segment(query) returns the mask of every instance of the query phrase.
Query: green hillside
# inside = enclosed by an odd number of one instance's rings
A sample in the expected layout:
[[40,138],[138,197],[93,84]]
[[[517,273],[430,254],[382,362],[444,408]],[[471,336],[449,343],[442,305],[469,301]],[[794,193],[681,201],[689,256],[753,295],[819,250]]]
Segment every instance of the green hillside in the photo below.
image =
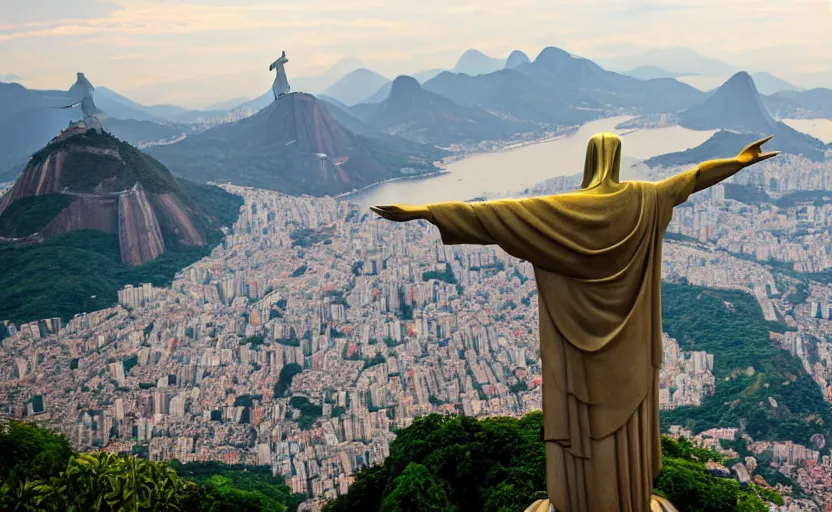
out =
[[72,202],[73,198],[69,196],[57,194],[25,197],[14,202],[0,216],[0,236],[14,238],[23,237],[38,232],[45,227],[64,209]]
[[[756,300],[749,294],[739,291],[717,290],[686,285],[663,283],[663,330],[677,340],[683,350],[699,350],[714,354],[715,394],[705,399],[700,407],[684,407],[661,412],[662,425],[680,424],[691,428],[695,433],[714,427],[745,427],[745,431],[756,440],[789,440],[808,446],[813,433],[823,433],[827,439],[832,431],[832,414],[829,406],[822,398],[820,388],[804,370],[799,360],[769,340],[769,331],[783,332],[786,326],[766,321]],[[769,396],[777,402],[776,408],[768,401]]]
[[[327,504],[323,512],[361,512],[368,511],[401,512],[433,511],[450,512],[478,511],[489,512],[521,512],[535,500],[545,498],[545,448],[542,440],[543,414],[537,411],[522,418],[491,418],[479,420],[468,417],[431,415],[417,419],[411,426],[400,431],[390,446],[390,454],[383,464],[359,471],[348,493]],[[743,491],[736,480],[716,478],[704,469],[706,460],[721,461],[719,454],[691,446],[689,442],[663,439],[664,467],[656,482],[656,492],[665,496],[682,512],[766,512],[766,500],[782,503],[782,498],[774,492],[753,485]]]
[[249,512],[294,512],[306,496],[292,493],[282,479],[271,477],[271,468],[264,466],[231,466],[213,462],[189,464],[151,462],[140,458],[103,452],[93,453],[75,453],[65,437],[27,423],[13,421],[0,426],[0,506],[0,510],[51,512],[71,511],[100,512],[148,512],[155,511],[204,512],[244,511]]
[[[145,191],[160,194],[172,191],[182,198],[183,194],[181,185],[160,162],[129,144],[105,132],[99,134],[91,130],[85,133],[80,134],[49,144],[33,155],[28,165],[32,166],[39,163],[55,151],[64,147],[76,146],[93,148],[99,152],[71,151],[67,152],[61,175],[61,185],[75,192],[91,192],[106,179],[110,192],[128,189],[136,183],[141,183]],[[113,150],[118,152],[119,159],[102,155],[101,150]]]
[[[199,246],[168,243],[168,252],[146,264],[131,268],[121,264],[118,235],[94,231],[76,231],[52,238],[36,245],[24,245],[0,244],[0,295],[0,319],[11,320],[17,323],[52,317],[68,319],[77,313],[91,311],[111,306],[117,302],[117,290],[125,285],[148,282],[158,286],[168,285],[178,271],[208,254],[222,239],[222,233],[214,226],[231,224],[236,218],[243,199],[216,187],[181,181],[182,185],[177,184],[187,195],[187,199],[203,213],[194,219],[206,235],[207,246]],[[34,224],[38,215],[28,215],[23,218],[32,218]],[[172,241],[176,237],[165,237]],[[16,201],[13,206],[24,201]]]

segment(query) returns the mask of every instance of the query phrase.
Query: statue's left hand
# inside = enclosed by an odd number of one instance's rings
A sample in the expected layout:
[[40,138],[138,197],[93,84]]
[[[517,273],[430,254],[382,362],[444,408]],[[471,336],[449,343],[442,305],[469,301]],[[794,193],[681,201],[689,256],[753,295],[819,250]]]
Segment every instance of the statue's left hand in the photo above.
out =
[[752,143],[744,148],[737,156],[736,159],[744,166],[749,166],[763,161],[773,157],[780,153],[776,151],[763,153],[761,146],[770,140],[774,137],[770,136]]
[[385,205],[381,206],[371,206],[370,210],[382,217],[389,220],[399,222],[403,222],[420,219],[431,220],[432,217],[428,208],[421,205]]

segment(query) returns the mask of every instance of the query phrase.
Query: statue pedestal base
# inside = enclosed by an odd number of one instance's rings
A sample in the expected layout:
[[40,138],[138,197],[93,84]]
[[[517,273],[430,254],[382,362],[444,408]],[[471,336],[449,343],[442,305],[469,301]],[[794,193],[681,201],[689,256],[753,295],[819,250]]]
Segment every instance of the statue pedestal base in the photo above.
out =
[[678,512],[676,508],[667,500],[663,498],[653,495],[651,502],[651,512]]
[[[649,512],[678,512],[676,508],[671,503],[665,499],[654,495],[652,498]],[[567,511],[557,511],[549,500],[538,500],[526,509],[525,512],[569,512]]]

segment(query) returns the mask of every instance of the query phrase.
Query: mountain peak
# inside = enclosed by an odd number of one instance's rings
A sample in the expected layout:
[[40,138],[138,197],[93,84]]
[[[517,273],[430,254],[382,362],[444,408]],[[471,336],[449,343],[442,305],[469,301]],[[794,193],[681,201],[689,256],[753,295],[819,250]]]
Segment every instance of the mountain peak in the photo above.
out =
[[717,89],[709,98],[702,103],[682,113],[682,124],[694,129],[729,129],[753,133],[769,133],[776,122],[762,103],[758,92],[750,75],[745,72],[738,72]]
[[362,67],[362,68],[355,69],[355,70],[348,74],[360,75],[382,76],[377,73],[367,68]]
[[460,58],[460,61],[467,58],[475,58],[488,57],[484,53],[476,49],[467,49]]
[[719,129],[751,134],[756,138],[772,134],[775,138],[767,145],[766,149],[783,151],[794,154],[801,154],[814,161],[823,160],[823,144],[818,140],[808,135],[798,132],[781,122],[776,121],[763,104],[753,80],[748,73],[740,72],[734,75],[704,101],[680,114],[680,124],[685,127],[700,130]]
[[416,94],[420,93],[422,90],[421,84],[415,78],[404,75],[399,76],[393,81],[389,97],[392,98]]
[[132,267],[153,260],[178,244],[205,245],[205,230],[201,229],[182,187],[166,168],[134,147],[105,132],[67,130],[34,155],[13,187],[0,201],[0,210],[9,225],[25,225],[15,206],[38,201],[53,214],[35,232],[19,233],[37,241],[79,230],[91,230],[118,235],[122,263]]
[[487,74],[498,70],[502,68],[505,61],[488,56],[478,50],[472,49],[465,51],[458,61],[453,70],[456,73],[463,73],[473,76],[483,74]]
[[[406,153],[411,146],[390,138],[372,139],[359,136],[338,122],[327,109],[325,103],[306,93],[291,93],[282,96],[260,112],[234,123],[218,125],[175,144],[151,147],[147,150],[179,175],[207,181],[232,182],[236,184],[280,191],[289,194],[333,195],[364,187],[394,177],[401,177],[403,168],[435,169],[431,163],[410,159],[418,153]],[[205,160],[198,156],[211,153],[212,158]],[[233,172],[229,171],[229,162],[234,162]],[[429,158],[435,158],[432,150]]]
[[758,94],[756,86],[750,74],[744,71],[741,71],[736,73],[725,82],[719,89],[725,88],[732,89],[737,88],[738,92],[742,88],[743,92]]
[[509,56],[506,61],[505,68],[508,69],[513,69],[523,64],[529,63],[530,61],[529,57],[522,51],[518,50],[514,50]]
[[535,62],[556,63],[572,59],[572,56],[568,52],[556,47],[545,47],[540,53],[535,60]]
[[346,74],[323,92],[326,95],[334,98],[347,105],[353,105],[368,97],[390,80],[369,69],[365,68],[358,68]]

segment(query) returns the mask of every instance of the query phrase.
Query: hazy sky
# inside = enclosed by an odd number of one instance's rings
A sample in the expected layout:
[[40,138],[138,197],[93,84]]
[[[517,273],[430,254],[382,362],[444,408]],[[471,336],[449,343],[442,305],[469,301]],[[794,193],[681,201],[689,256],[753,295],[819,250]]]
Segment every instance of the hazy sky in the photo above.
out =
[[476,48],[494,57],[505,57],[512,49],[523,49],[532,59],[545,46],[556,46],[588,58],[634,55],[648,48],[684,46],[753,71],[765,70],[789,80],[811,82],[810,75],[826,73],[832,78],[832,0],[481,0],[470,3],[439,0],[0,0],[0,80],[16,80],[31,88],[67,88],[74,80],[75,72],[83,71],[96,86],[106,86],[146,104],[167,102],[196,107],[241,96],[252,97],[267,91],[273,79],[267,66],[285,49],[290,60],[286,70],[290,78],[319,73],[342,57],[358,57],[368,67],[389,77],[437,67],[450,68],[465,49]]

